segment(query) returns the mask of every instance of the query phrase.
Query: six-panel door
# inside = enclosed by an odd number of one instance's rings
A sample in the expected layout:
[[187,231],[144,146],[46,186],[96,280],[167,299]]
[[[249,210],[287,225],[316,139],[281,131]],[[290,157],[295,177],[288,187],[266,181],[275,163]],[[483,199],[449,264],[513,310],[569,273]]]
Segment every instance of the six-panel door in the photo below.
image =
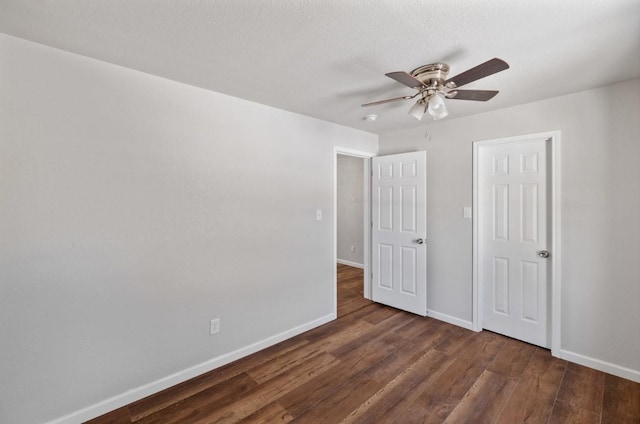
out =
[[547,250],[547,139],[524,142],[482,146],[479,151],[478,190],[478,221],[479,244],[478,273],[483,295],[483,328],[544,347],[549,347],[547,299],[548,295],[547,259],[540,257],[538,253]]
[[426,314],[426,152],[421,151],[394,155],[374,157],[372,163],[372,300],[424,316]]

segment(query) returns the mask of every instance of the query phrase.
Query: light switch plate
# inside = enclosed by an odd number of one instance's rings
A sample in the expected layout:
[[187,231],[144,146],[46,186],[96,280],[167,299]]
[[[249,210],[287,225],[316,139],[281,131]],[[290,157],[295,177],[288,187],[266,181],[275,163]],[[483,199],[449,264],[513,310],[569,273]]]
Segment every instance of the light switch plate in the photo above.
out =
[[321,209],[317,209],[316,212],[316,220],[321,221],[322,219],[322,211]]

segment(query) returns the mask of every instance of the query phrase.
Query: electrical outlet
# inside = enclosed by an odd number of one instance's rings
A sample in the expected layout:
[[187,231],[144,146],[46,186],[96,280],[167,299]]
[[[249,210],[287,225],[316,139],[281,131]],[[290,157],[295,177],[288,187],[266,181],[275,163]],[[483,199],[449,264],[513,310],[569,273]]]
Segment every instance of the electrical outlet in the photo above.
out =
[[355,252],[355,246],[351,245],[353,246],[350,246],[350,250],[351,252]]
[[220,319],[218,318],[214,319],[213,318],[210,322],[210,335],[212,335],[220,332]]

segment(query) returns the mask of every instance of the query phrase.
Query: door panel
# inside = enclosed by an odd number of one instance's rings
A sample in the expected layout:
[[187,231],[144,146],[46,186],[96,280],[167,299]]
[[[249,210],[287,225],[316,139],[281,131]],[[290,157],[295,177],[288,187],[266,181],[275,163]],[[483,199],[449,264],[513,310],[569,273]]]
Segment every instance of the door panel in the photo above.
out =
[[506,258],[494,257],[493,284],[493,312],[508,315],[509,311],[509,260]]
[[403,247],[401,249],[401,289],[402,293],[416,296],[417,292],[417,281],[416,277],[417,261],[417,255],[416,248]]
[[538,184],[522,184],[520,187],[520,206],[521,224],[520,228],[521,240],[524,243],[538,243],[538,228],[537,228],[539,219],[538,214]]
[[478,273],[483,293],[483,328],[545,347],[549,347],[547,299],[547,259],[539,258],[536,251],[548,249],[547,209],[547,170],[546,157],[547,141],[542,139],[524,142],[481,146],[478,155],[478,244],[479,250]]
[[415,186],[400,186],[401,208],[401,231],[416,233],[417,229],[416,224],[416,209],[415,207],[417,199]]
[[537,262],[521,261],[521,268],[522,292],[521,302],[522,304],[522,319],[524,319],[536,323],[539,321],[539,314],[538,312],[539,300],[538,296],[539,292],[539,267]]
[[380,243],[378,246],[379,257],[378,266],[378,282],[381,288],[393,290],[393,247],[392,245]]
[[493,228],[493,237],[494,241],[507,241],[508,239],[509,222],[508,217],[509,189],[508,185],[501,184],[493,185],[493,219],[494,223]]
[[393,187],[386,186],[388,187],[378,187],[378,196],[379,202],[377,206],[379,221],[379,226],[380,230],[384,230],[391,231],[393,230]]
[[426,239],[426,152],[422,151],[373,158],[372,165],[372,297],[374,301],[425,316],[426,312],[426,244],[418,244],[418,239]]

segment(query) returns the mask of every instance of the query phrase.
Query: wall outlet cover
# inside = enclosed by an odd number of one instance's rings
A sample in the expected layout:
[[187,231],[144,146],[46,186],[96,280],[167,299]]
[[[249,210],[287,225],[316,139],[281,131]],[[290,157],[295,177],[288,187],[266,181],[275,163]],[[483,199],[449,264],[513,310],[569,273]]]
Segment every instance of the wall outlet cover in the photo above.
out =
[[210,335],[212,335],[220,332],[220,319],[218,318],[214,319],[213,318],[210,322]]

